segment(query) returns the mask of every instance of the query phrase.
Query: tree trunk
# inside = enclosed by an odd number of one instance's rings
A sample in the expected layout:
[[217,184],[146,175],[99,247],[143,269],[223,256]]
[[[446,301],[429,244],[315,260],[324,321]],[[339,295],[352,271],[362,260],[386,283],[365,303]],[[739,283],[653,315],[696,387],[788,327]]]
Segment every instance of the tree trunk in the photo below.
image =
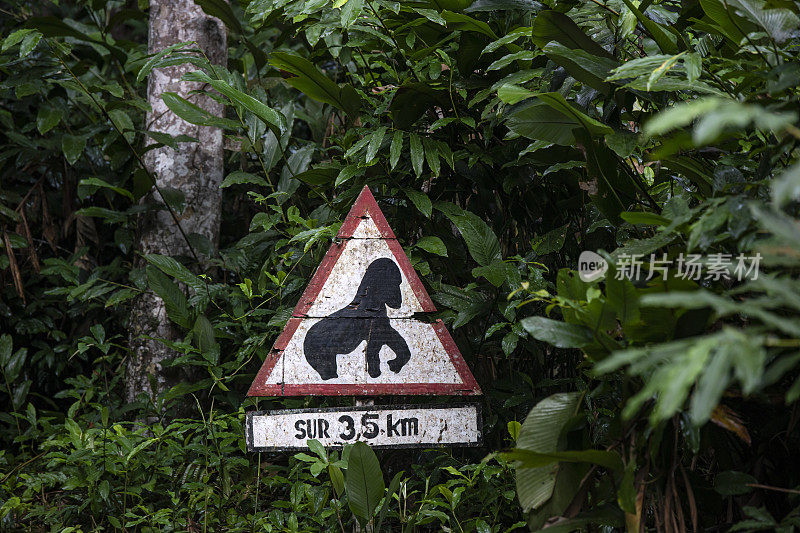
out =
[[[146,117],[148,130],[167,133],[174,136],[183,134],[199,139],[199,143],[180,143],[178,151],[165,147],[147,151],[144,163],[156,178],[159,188],[172,188],[182,192],[186,200],[184,212],[178,214],[180,225],[186,235],[199,234],[216,244],[219,230],[221,193],[219,186],[223,177],[223,139],[221,129],[189,124],[170,111],[161,99],[162,92],[172,91],[220,117],[224,111],[223,105],[204,95],[188,95],[191,90],[199,88],[199,84],[180,81],[181,75],[195,68],[189,64],[153,70],[148,79],[148,100],[153,110]],[[149,291],[133,301],[129,330],[131,351],[126,371],[126,391],[128,400],[132,402],[139,393],[145,392],[152,397],[176,383],[177,373],[164,368],[163,362],[176,354],[161,342],[143,338],[144,336],[174,340],[180,339],[184,333],[167,318],[164,302],[156,295]],[[195,41],[212,63],[225,65],[227,56],[226,31],[221,21],[204,13],[192,0],[150,0],[149,50],[152,54],[178,42]],[[191,256],[191,250],[171,214],[165,208],[141,215],[138,224],[138,245],[140,253]],[[164,204],[154,189],[142,201]]]

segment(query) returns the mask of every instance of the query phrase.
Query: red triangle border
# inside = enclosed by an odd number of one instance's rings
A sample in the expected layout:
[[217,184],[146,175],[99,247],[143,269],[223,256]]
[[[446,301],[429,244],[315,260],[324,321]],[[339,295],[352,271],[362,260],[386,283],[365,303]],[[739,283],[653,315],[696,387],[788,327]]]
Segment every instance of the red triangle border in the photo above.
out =
[[424,312],[435,312],[436,308],[369,189],[365,186],[344,221],[334,241],[313,276],[293,311],[292,316],[279,336],[256,376],[247,394],[248,397],[321,395],[328,396],[410,395],[481,395],[481,390],[447,329],[440,319],[431,324],[435,332],[450,358],[463,383],[454,384],[444,383],[344,384],[323,383],[305,384],[269,384],[265,383],[302,320],[318,296],[345,247],[347,240],[352,238],[362,218],[369,215],[386,241],[401,270],[409,283]]

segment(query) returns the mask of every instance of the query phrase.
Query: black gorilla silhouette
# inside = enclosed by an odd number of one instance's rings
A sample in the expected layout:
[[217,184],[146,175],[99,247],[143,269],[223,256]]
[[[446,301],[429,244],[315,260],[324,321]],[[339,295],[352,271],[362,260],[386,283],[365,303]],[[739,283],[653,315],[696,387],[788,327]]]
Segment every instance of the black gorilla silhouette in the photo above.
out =
[[367,269],[354,299],[347,307],[335,312],[313,325],[306,334],[303,346],[306,359],[324,380],[338,377],[336,355],[350,353],[363,341],[367,340],[366,355],[367,369],[370,376],[375,378],[381,375],[379,353],[382,346],[387,345],[395,354],[395,358],[388,362],[389,368],[397,374],[409,360],[411,355],[407,344],[401,335],[390,326],[386,306],[396,309],[402,305],[400,286],[402,279],[400,270],[392,259],[381,258],[372,262]]

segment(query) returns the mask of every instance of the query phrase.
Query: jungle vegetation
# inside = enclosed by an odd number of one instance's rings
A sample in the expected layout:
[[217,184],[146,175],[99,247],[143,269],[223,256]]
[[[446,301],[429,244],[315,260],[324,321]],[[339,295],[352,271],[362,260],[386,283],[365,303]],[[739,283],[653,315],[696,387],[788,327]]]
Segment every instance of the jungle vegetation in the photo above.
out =
[[[800,89],[800,2],[787,0],[174,0],[8,0],[0,9],[0,531],[455,531],[795,531],[800,529],[800,278]],[[336,451],[311,440],[304,454],[248,453],[244,444],[244,413],[259,409],[336,405],[354,398],[246,398],[245,392],[363,186],[373,192],[483,390],[484,444],[479,448],[375,450],[362,443]],[[584,282],[577,261],[583,251],[597,252],[609,266],[605,276]],[[756,257],[759,268],[742,274],[740,259]],[[381,403],[431,402],[430,398],[399,397]],[[685,275],[690,258],[703,275]],[[642,260],[641,272],[631,272],[631,257]]]

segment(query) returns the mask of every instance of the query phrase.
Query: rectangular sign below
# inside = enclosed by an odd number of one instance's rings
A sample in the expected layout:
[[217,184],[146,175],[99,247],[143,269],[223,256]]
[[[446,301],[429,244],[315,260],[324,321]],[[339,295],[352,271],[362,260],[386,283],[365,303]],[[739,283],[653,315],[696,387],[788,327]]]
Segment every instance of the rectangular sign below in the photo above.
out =
[[396,448],[454,446],[479,446],[482,442],[480,406],[476,404],[426,406],[418,405],[342,407],[292,410],[280,410],[246,413],[246,438],[248,451],[285,451],[307,448],[308,439],[315,439],[327,447],[339,447],[362,440],[373,447]]

